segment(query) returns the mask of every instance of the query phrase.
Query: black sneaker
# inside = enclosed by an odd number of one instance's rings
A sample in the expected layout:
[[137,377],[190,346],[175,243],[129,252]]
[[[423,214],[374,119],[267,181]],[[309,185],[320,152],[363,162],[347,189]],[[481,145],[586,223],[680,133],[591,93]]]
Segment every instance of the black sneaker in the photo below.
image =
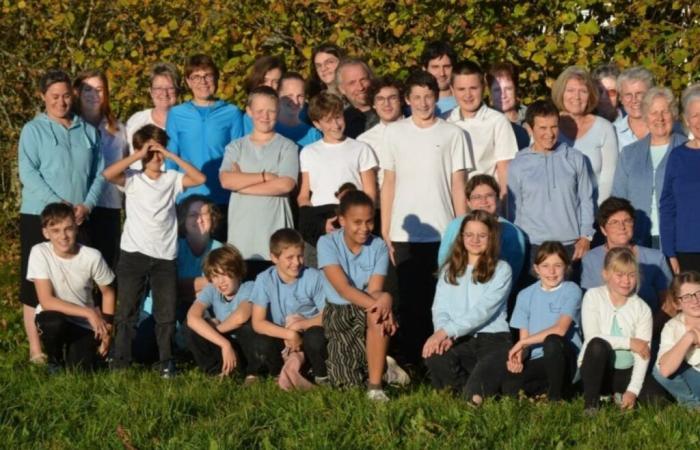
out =
[[177,372],[175,363],[172,359],[162,364],[161,368],[160,373],[161,378],[166,379],[170,379],[175,377]]

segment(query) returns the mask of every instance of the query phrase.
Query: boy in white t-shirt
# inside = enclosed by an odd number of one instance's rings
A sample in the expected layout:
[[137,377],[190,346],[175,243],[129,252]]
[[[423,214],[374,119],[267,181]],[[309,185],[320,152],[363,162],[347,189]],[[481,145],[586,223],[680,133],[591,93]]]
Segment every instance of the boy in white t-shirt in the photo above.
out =
[[[172,377],[175,369],[172,354],[172,340],[175,328],[177,235],[176,198],[184,189],[204,183],[207,179],[201,172],[166,149],[168,138],[166,132],[153,125],[146,125],[134,133],[133,139],[134,153],[108,167],[103,173],[105,179],[115,184],[126,194],[126,218],[120,246],[121,250],[117,267],[119,283],[113,368],[123,368],[129,366],[132,360],[131,350],[139,315],[139,305],[145,293],[147,281],[149,279],[153,297],[153,313],[156,323],[156,339],[158,344],[161,374],[165,378]],[[164,159],[170,159],[182,169],[185,174],[173,170],[161,171]],[[138,160],[142,160],[143,170],[133,170],[128,167]]]
[[[79,245],[76,240],[78,229],[72,207],[62,203],[53,203],[46,206],[41,214],[42,232],[48,241],[35,245],[30,252],[26,279],[34,283],[40,305],[36,309],[36,323],[44,349],[48,357],[49,371],[55,371],[64,365],[89,370],[95,368],[99,356],[105,357],[109,348],[115,301],[114,291],[110,284],[114,279],[114,275],[97,249]],[[95,283],[103,295],[101,310],[95,306],[92,295]]]

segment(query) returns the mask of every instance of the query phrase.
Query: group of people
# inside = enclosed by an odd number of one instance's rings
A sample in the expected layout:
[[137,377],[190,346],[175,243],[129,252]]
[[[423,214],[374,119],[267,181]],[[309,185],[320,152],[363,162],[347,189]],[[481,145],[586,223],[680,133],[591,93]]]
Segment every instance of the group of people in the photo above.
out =
[[434,387],[454,390],[476,406],[492,395],[545,394],[551,401],[569,397],[582,387],[586,409],[596,411],[602,395],[611,394],[624,409],[669,393],[681,403],[700,407],[700,235],[692,231],[700,213],[692,206],[700,194],[700,85],[689,86],[682,94],[683,127],[674,95],[641,66],[620,72],[611,64],[591,72],[575,65],[564,70],[553,84],[551,100],[537,100],[526,107],[518,102],[518,72],[507,62],[484,70],[474,61],[460,61],[446,42],[428,44],[420,64],[404,81],[375,77],[366,63],[327,43],[314,50],[308,79],[273,56],[260,57],[251,68],[244,111],[216,97],[220,72],[212,59],[204,54],[188,57],[183,74],[192,99],[177,105],[181,84],[178,69],[167,63],[156,64],[149,79],[153,108],[136,113],[123,125],[111,112],[108,79],[102,71],[81,72],[72,80],[65,72],[50,69],[38,83],[46,109],[23,127],[19,144],[19,170],[22,187],[20,223],[22,285],[20,291],[31,361],[57,370],[66,365],[92,369],[106,358],[114,371],[136,362],[156,362],[164,378],[175,376],[177,352],[187,352],[205,373],[227,375],[240,370],[248,384],[265,375],[276,376],[283,388],[307,388],[314,384],[367,385],[369,399],[386,400],[385,383],[405,384],[424,368]]

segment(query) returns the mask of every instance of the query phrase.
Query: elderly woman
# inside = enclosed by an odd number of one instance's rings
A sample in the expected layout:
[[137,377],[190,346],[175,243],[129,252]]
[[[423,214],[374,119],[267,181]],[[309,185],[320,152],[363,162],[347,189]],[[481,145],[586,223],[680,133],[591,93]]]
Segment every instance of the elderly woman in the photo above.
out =
[[633,67],[623,71],[617,79],[617,88],[621,103],[626,113],[625,116],[619,118],[614,124],[618,140],[619,149],[623,149],[628,145],[646,136],[649,132],[647,125],[642,112],[642,101],[647,91],[655,85],[653,74],[648,70],[642,67]]
[[668,157],[664,185],[659,204],[661,247],[664,253],[669,259],[674,273],[690,270],[700,271],[700,234],[697,227],[700,222],[700,169],[700,83],[689,87],[683,92],[682,99],[683,117],[689,130],[695,138],[673,149]]
[[103,161],[99,145],[99,133],[97,129],[72,112],[73,95],[70,78],[64,71],[50,70],[40,79],[39,85],[45,110],[25,125],[21,131],[18,149],[19,176],[22,187],[20,214],[21,275],[20,300],[23,305],[24,324],[29,342],[30,361],[38,363],[46,362],[46,357],[42,352],[38,333],[34,320],[38,300],[33,283],[26,280],[28,260],[31,249],[34,245],[45,240],[39,215],[48,203],[62,202],[73,206],[77,224],[82,225],[88,218],[90,212],[96,205],[104,183],[102,175]]
[[660,308],[672,278],[671,272],[663,254],[658,250],[634,244],[632,239],[635,226],[635,210],[628,200],[616,197],[610,197],[600,205],[597,220],[599,226],[606,239],[606,243],[589,251],[582,260],[582,274],[580,286],[584,289],[590,289],[605,284],[602,275],[605,257],[608,250],[617,247],[628,247],[634,252],[638,259],[640,273],[638,291],[638,295],[649,305],[653,312],[657,312]]
[[[168,112],[177,102],[180,83],[180,76],[175,66],[168,63],[157,63],[150,72],[150,86],[149,90],[154,107],[140,111],[132,115],[128,120],[126,124],[127,139],[130,153],[133,153],[132,137],[135,132],[142,127],[150,124],[155,125],[164,130],[165,128]],[[141,169],[139,161],[137,169]]]
[[637,243],[658,249],[660,245],[659,236],[659,217],[658,206],[664,181],[669,151],[688,140],[684,135],[671,131],[678,114],[675,98],[669,88],[653,87],[646,94],[642,102],[642,112],[649,135],[625,147],[619,157],[614,178],[612,195],[628,199],[636,210],[634,239]]
[[552,88],[552,100],[562,113],[559,128],[559,140],[580,151],[588,158],[596,184],[596,197],[599,204],[610,196],[614,174],[618,156],[617,139],[612,125],[605,119],[592,113],[598,103],[598,89],[588,71],[576,66],[570,66],[562,72],[555,82]]

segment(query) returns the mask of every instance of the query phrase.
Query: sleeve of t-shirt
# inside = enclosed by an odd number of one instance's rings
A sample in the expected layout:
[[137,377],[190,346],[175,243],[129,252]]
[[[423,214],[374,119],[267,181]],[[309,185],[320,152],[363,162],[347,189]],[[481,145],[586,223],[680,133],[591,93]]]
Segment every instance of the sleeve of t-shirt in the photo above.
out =
[[520,292],[517,297],[515,306],[510,321],[510,327],[518,329],[527,329],[529,322],[530,306],[529,302],[530,298],[529,292],[529,288]]
[[226,171],[231,171],[233,164],[238,162],[240,159],[241,150],[240,145],[238,140],[231,142],[225,147],[224,155],[222,161],[219,171],[221,172]]
[[242,303],[246,301],[252,301],[253,293],[255,283],[252,281],[248,281],[241,284],[236,294],[234,299],[236,303],[236,308]]
[[317,247],[317,252],[318,268],[321,269],[327,266],[334,265],[341,265],[337,248],[331,238],[331,235],[324,235],[318,240]]
[[299,160],[300,172],[311,172],[313,168],[313,151],[311,146],[305,146],[299,154]]
[[373,150],[365,143],[356,140],[356,144],[360,146],[359,159],[359,170],[362,172],[373,169],[378,167],[378,161],[376,156]]
[[500,116],[495,126],[495,139],[494,143],[495,147],[495,157],[496,161],[501,161],[510,160],[514,158],[518,151],[518,146],[517,141],[511,122],[504,116]]
[[95,283],[99,286],[107,286],[114,281],[115,276],[100,253],[96,250],[94,260],[92,266],[92,278]]
[[296,144],[291,141],[287,140],[283,144],[284,146],[281,152],[277,176],[285,176],[291,178],[296,182],[299,174],[299,155]]
[[269,273],[266,270],[257,276],[254,283],[249,300],[254,304],[262,307],[267,308],[270,302],[268,286],[270,279]]
[[124,186],[116,185],[117,189],[127,194],[132,190],[133,185],[134,177],[143,172],[141,171],[128,168],[124,171],[125,179]]
[[582,295],[581,289],[573,283],[565,283],[567,284],[561,288],[565,289],[561,304],[561,315],[566,315],[574,319],[580,316],[580,312]]
[[28,263],[26,279],[32,282],[35,280],[50,280],[50,273],[48,261],[47,261],[45,252],[43,252],[41,248],[42,244],[38,244],[33,246],[30,252]]
[[[468,147],[466,137],[464,133],[460,128],[458,132],[454,132],[454,136],[452,140],[452,146],[450,154],[451,156],[451,172],[453,173],[462,170],[472,171],[475,167],[471,167],[471,162],[467,163],[468,159],[470,161],[467,157],[468,151]],[[455,124],[450,126],[457,128]]]
[[209,283],[198,293],[196,299],[201,303],[207,306],[207,307],[211,307],[215,300],[218,294],[218,292],[213,284]]
[[326,303],[326,298],[324,288],[324,281],[323,274],[319,270],[308,268],[304,272],[308,271],[310,278],[309,292],[316,307],[319,311],[323,311]]
[[375,262],[372,274],[377,275],[386,276],[388,272],[389,262],[389,257],[388,248],[386,244],[381,238],[375,237],[374,239],[376,243],[376,253]]
[[174,196],[176,197],[184,191],[183,181],[185,174],[181,172],[170,171],[174,174],[173,180]]
[[382,151],[379,155],[379,164],[382,170],[386,170],[395,171],[396,144],[395,140],[391,137],[393,134],[393,129],[390,125],[383,134],[381,147]]

